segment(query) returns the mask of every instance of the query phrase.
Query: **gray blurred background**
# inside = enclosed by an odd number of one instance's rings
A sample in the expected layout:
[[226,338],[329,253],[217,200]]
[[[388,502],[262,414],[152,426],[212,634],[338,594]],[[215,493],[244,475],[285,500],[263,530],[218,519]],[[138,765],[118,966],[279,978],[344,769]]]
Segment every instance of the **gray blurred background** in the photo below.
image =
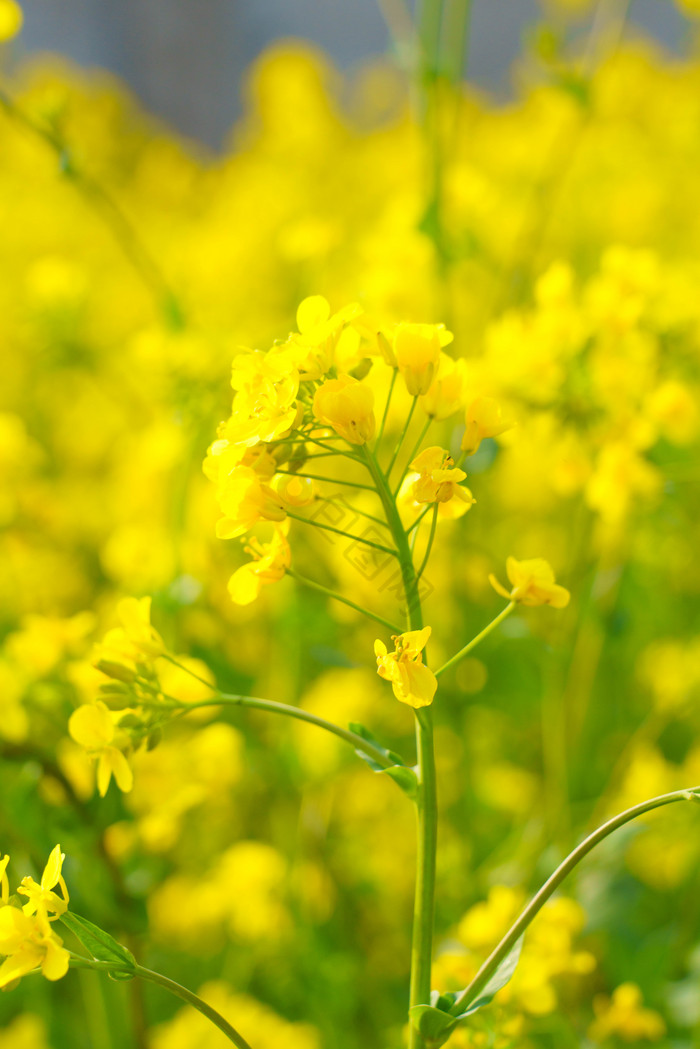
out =
[[[26,21],[20,44],[23,53],[59,52],[85,67],[100,66],[116,72],[129,83],[146,107],[184,134],[217,149],[241,109],[241,83],[247,65],[270,43],[281,38],[306,38],[325,50],[341,68],[349,68],[386,51],[390,40],[376,0],[30,0],[24,5]],[[469,78],[501,98],[509,92],[509,69],[520,50],[524,31],[542,14],[537,0],[474,0],[469,62]],[[631,0],[629,31],[649,33],[674,52],[684,48],[689,28],[670,0]]]

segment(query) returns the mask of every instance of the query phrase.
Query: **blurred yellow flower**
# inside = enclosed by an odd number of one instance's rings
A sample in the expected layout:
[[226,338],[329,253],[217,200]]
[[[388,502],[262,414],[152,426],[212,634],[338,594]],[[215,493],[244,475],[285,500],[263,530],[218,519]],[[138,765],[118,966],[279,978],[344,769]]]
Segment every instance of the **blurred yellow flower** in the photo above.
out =
[[508,578],[512,585],[512,590],[508,591],[493,575],[489,575],[489,580],[494,589],[506,599],[528,606],[537,606],[546,604],[559,609],[566,607],[570,599],[570,592],[555,582],[554,572],[546,560],[538,558],[520,561],[508,556],[506,567]]
[[465,430],[460,448],[469,455],[474,454],[478,449],[483,439],[498,436],[512,428],[514,424],[504,419],[500,405],[492,398],[481,396],[472,401],[466,410],[465,419]]
[[396,651],[389,653],[385,644],[380,640],[376,640],[374,646],[379,676],[391,682],[394,694],[400,701],[416,709],[432,703],[437,687],[437,680],[431,670],[423,664],[423,652],[431,633],[431,627],[425,627],[420,630],[406,632],[392,637]]
[[21,7],[13,0],[0,0],[0,42],[8,41],[19,33],[23,24],[23,13]]
[[642,994],[638,986],[629,982],[618,986],[610,999],[606,996],[597,996],[594,1000],[594,1007],[596,1018],[589,1029],[589,1035],[594,1041],[604,1042],[617,1036],[628,1042],[634,1042],[643,1040],[656,1041],[662,1038],[666,1031],[666,1026],[660,1014],[643,1006]]
[[404,322],[397,325],[393,337],[393,350],[397,366],[405,382],[408,391],[413,397],[428,394],[440,364],[441,348],[452,341],[453,335],[440,324],[421,324]]
[[275,528],[272,539],[266,544],[252,538],[245,549],[254,559],[240,567],[230,578],[228,584],[228,591],[234,603],[241,605],[246,605],[254,601],[258,596],[262,587],[278,581],[284,577],[291,560],[291,552],[283,527]]
[[114,717],[104,703],[98,701],[92,704],[85,704],[74,711],[69,720],[69,732],[74,741],[87,750],[90,756],[98,760],[97,783],[100,795],[105,796],[113,775],[120,790],[127,792],[131,790],[133,785],[133,773],[123,752],[114,745],[117,734]]

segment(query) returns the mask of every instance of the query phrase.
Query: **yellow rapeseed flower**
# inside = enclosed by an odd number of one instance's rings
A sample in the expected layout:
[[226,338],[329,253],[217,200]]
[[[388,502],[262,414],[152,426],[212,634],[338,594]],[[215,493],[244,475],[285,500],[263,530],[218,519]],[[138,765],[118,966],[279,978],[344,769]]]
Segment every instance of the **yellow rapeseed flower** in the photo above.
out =
[[466,479],[466,472],[454,467],[454,461],[447,451],[435,445],[423,450],[411,464],[411,469],[417,472],[418,477],[411,486],[410,495],[417,503],[446,503],[454,499],[465,504],[465,509],[469,509],[475,501],[469,488],[461,487],[460,482]]
[[373,438],[375,430],[374,403],[374,394],[370,388],[352,377],[345,375],[335,379],[327,380],[315,393],[313,404],[314,414],[321,423],[332,427],[339,435],[352,444],[362,445]]
[[426,706],[432,703],[437,687],[437,680],[431,670],[423,664],[423,652],[431,633],[431,626],[419,630],[406,632],[392,637],[395,647],[394,652],[389,653],[385,644],[380,640],[376,640],[374,646],[379,676],[391,682],[394,694],[400,701],[414,708]]
[[[61,850],[60,845],[56,845],[50,855],[39,884],[30,877],[24,877],[18,890],[19,894],[27,896],[28,901],[23,908],[25,914],[30,915],[37,913],[48,919],[48,914],[60,915],[67,910],[69,899],[67,887],[62,874],[62,868],[65,857]],[[58,895],[54,890],[56,886],[60,887],[62,896]]]
[[408,392],[413,396],[420,396],[428,393],[438,370],[441,356],[441,348],[452,341],[453,335],[441,324],[400,323],[396,327],[393,338],[393,351],[398,368],[405,382]]
[[512,557],[507,557],[506,568],[508,578],[512,585],[512,590],[508,591],[491,573],[488,580],[496,591],[507,599],[528,606],[550,605],[555,608],[564,608],[569,602],[571,593],[563,587],[556,584],[553,570],[546,560],[538,558],[519,561]]
[[290,548],[283,528],[276,528],[270,543],[262,543],[253,538],[245,549],[254,559],[240,567],[230,578],[228,584],[228,591],[235,604],[248,605],[257,598],[263,586],[276,582],[283,578],[289,566],[291,558]]
[[473,400],[467,408],[465,416],[465,432],[463,436],[461,446],[463,451],[470,455],[476,452],[484,438],[496,437],[512,428],[514,424],[504,419],[501,407],[493,398],[482,396]]
[[260,520],[281,521],[285,519],[286,515],[280,496],[268,485],[262,482],[258,474],[250,467],[238,466],[227,476],[219,487],[218,500],[224,515],[217,523],[216,533],[219,538],[227,539],[242,535]]
[[97,784],[100,795],[105,796],[113,775],[120,790],[128,793],[133,787],[133,773],[124,754],[115,744],[117,729],[113,715],[104,703],[98,701],[92,704],[85,704],[72,713],[68,724],[69,732],[74,741],[87,750],[89,755],[98,761]]

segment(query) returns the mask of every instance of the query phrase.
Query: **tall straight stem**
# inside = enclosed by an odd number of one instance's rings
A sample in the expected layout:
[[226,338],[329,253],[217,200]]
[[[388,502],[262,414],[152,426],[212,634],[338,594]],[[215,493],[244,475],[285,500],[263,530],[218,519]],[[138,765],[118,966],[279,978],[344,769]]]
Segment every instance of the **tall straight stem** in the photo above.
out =
[[[418,791],[417,796],[417,853],[412,942],[409,1007],[429,1003],[431,987],[432,942],[433,936],[437,840],[437,787],[434,748],[432,711],[429,706],[415,711]],[[386,476],[382,472],[374,456],[366,449],[368,466],[373,476],[396,545],[406,600],[406,617],[409,630],[419,630],[423,625],[418,578],[413,561],[408,536],[404,528]],[[409,1035],[409,1049],[425,1049],[424,1039],[411,1023]]]

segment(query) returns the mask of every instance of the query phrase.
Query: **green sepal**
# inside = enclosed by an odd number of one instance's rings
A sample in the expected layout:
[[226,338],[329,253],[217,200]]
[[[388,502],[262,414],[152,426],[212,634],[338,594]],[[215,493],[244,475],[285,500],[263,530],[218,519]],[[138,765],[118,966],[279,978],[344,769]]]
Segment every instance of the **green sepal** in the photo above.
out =
[[[69,929],[95,960],[114,964],[124,968],[135,970],[137,963],[132,953],[106,932],[83,917],[72,912],[68,911],[60,916],[60,921]],[[111,974],[117,979],[129,979],[133,977],[131,973]]]
[[357,748],[356,753],[374,772],[386,774],[396,782],[400,789],[414,800],[417,796],[418,786],[418,779],[414,768],[407,765],[401,756],[385,747],[379,742],[365,726],[360,723],[352,722],[349,726],[350,730],[372,745],[374,749],[382,753],[391,764],[388,768],[381,765],[369,755]]

